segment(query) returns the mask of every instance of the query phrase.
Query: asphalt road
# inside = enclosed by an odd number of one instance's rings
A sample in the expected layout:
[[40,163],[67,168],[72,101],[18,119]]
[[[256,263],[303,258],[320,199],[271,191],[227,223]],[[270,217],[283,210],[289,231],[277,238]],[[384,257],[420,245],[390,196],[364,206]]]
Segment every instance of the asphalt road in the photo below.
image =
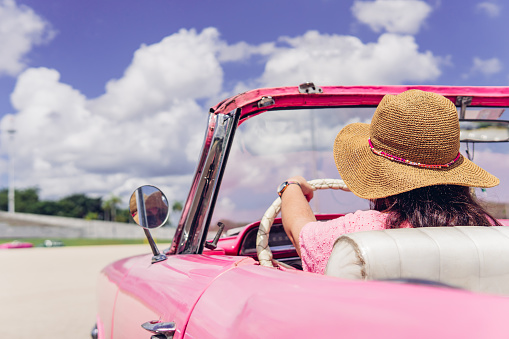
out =
[[[124,257],[150,252],[150,246],[144,245],[91,246],[75,247],[40,248],[0,250],[0,338],[22,339],[69,338],[81,339],[90,338],[90,333],[96,317],[96,282],[100,270],[109,263]],[[168,244],[158,244],[161,248]]]

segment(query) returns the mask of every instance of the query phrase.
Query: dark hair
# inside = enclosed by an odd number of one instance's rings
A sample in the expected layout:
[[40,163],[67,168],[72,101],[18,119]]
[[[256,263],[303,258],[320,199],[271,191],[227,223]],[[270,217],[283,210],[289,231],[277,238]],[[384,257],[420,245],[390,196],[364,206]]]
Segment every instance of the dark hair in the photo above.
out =
[[501,225],[498,221],[485,210],[476,200],[472,195],[469,187],[454,185],[436,185],[416,189],[396,195],[377,199],[371,201],[371,208],[380,212],[389,213],[386,222],[386,228],[399,228],[406,221],[414,227],[464,226],[471,226],[475,225],[482,226]]

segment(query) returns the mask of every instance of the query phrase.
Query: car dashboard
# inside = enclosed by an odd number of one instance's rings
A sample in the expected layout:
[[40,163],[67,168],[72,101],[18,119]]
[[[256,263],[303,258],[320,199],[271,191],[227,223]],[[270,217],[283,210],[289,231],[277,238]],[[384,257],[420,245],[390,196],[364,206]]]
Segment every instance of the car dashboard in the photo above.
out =
[[[287,235],[281,223],[276,223],[272,225],[269,237],[269,247],[273,253],[274,259],[298,269],[302,270],[301,260],[296,251],[291,241]],[[249,229],[245,234],[240,248],[239,255],[248,256],[256,258],[257,254],[256,247],[256,239],[258,231],[258,227],[254,227]]]

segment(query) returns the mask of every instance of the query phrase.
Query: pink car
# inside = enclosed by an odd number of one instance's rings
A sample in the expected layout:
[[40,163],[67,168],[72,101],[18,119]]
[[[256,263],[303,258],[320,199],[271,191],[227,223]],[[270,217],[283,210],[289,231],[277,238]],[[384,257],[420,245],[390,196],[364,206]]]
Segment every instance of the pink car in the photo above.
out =
[[[442,94],[456,103],[462,123],[463,152],[502,180],[500,187],[476,192],[508,226],[503,214],[508,198],[507,158],[508,125],[509,87],[391,86],[320,87],[307,83],[302,86],[253,90],[225,100],[210,109],[204,141],[196,172],[171,247],[161,252],[151,243],[153,253],[124,259],[113,263],[103,269],[98,280],[98,306],[97,322],[92,334],[94,338],[465,338],[504,338],[508,336],[509,294],[509,233],[502,227],[441,228],[418,234],[416,229],[362,232],[353,235],[345,242],[337,241],[325,275],[302,272],[300,259],[277,218],[278,204],[276,189],[279,183],[289,176],[298,174],[311,179],[338,177],[332,154],[333,139],[343,126],[354,121],[369,122],[375,108],[385,94],[395,94],[414,88]],[[368,203],[348,192],[325,190],[316,193],[312,206],[319,220],[327,220],[358,209],[368,209]],[[141,220],[150,241],[150,223],[148,201],[137,200],[135,215]],[[334,187],[336,180],[322,179],[316,182]]]
[[25,248],[29,248],[33,247],[33,245],[32,243],[16,241],[11,241],[13,242],[4,243],[0,244],[0,249],[12,249]]

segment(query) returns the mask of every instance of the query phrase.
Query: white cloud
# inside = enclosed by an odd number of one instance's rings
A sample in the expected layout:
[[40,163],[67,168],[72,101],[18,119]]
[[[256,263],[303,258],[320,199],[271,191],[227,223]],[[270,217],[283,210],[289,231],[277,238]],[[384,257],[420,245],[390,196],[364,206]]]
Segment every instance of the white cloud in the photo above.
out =
[[481,2],[476,5],[476,9],[481,12],[489,16],[490,17],[496,17],[500,15],[501,10],[500,6],[494,3],[490,2]]
[[[214,29],[207,29],[200,33],[183,30],[153,45],[140,47],[122,78],[110,81],[104,96],[91,100],[69,85],[60,82],[58,71],[46,68],[28,69],[19,76],[11,101],[17,112],[14,117],[16,132],[16,181],[19,186],[40,186],[42,196],[60,196],[79,191],[100,195],[111,192],[126,195],[126,190],[136,188],[123,186],[127,178],[149,178],[153,181],[163,181],[157,178],[166,177],[166,182],[172,182],[171,177],[180,177],[180,182],[171,189],[179,192],[181,200],[185,197],[185,190],[177,187],[187,185],[195,165],[203,138],[207,109],[199,105],[196,100],[216,96],[221,89],[223,74],[217,58],[218,32]],[[3,128],[8,125],[14,116],[7,116],[2,120]],[[145,180],[133,180],[138,183]]]
[[242,41],[238,43],[233,45],[229,45],[225,42],[221,43],[219,47],[219,61],[223,62],[236,61],[240,61],[249,59],[253,55],[264,55],[266,56],[272,54],[276,50],[275,43],[265,43],[258,46],[254,46]]
[[[247,82],[261,86],[296,85],[309,79],[320,85],[389,84],[430,81],[438,78],[443,60],[429,52],[421,52],[413,37],[385,33],[375,42],[366,44],[354,37],[321,34],[314,32],[256,46],[244,42],[231,45],[221,39],[217,30],[212,28],[198,33],[193,30],[182,30],[153,45],[140,47],[122,78],[108,82],[104,95],[94,99],[88,98],[68,84],[63,83],[57,70],[45,68],[28,69],[19,75],[11,100],[17,112],[2,119],[0,129],[9,129],[13,120],[17,131],[15,139],[16,154],[15,161],[17,187],[39,186],[42,198],[56,198],[78,192],[97,196],[120,195],[126,203],[132,191],[141,184],[153,184],[161,187],[171,201],[185,199],[203,140],[207,111],[201,102],[220,100],[219,96],[228,96],[223,87],[223,62],[245,62],[254,56],[261,56],[266,63],[263,73]],[[230,210],[232,201],[236,203],[235,211],[251,216],[250,208],[239,207],[245,199],[256,201],[263,209],[267,203],[253,177],[275,187],[283,176],[302,173],[305,165],[297,160],[287,163],[288,167],[279,166],[282,161],[278,154],[269,154],[260,147],[284,150],[288,142],[298,144],[308,137],[299,126],[285,134],[286,143],[266,144],[261,139],[254,120],[248,129],[238,131],[236,141],[251,144],[241,148],[252,153],[260,152],[264,154],[261,164],[243,158],[229,163],[229,174],[224,176],[223,185],[226,192],[234,184],[249,188],[254,196],[235,196],[218,204],[218,209]],[[321,142],[330,143],[340,126],[327,119],[315,147],[322,149]],[[474,64],[485,72],[500,70],[501,62],[495,59],[483,60],[476,58]],[[333,160],[325,157],[317,174],[335,172]],[[271,115],[267,126],[277,131],[291,128]],[[231,155],[239,155],[235,148]],[[0,167],[6,166],[0,158]],[[316,124],[324,122],[317,118]]]
[[502,70],[502,65],[501,61],[497,58],[496,57],[488,59],[483,60],[483,59],[476,57],[474,57],[473,61],[473,65],[471,69],[471,74],[474,73],[480,73],[487,76],[492,75],[498,73]]
[[47,22],[28,7],[23,5],[18,6],[14,0],[0,0],[0,75],[5,74],[13,76],[17,74],[26,67],[26,62],[24,59],[27,53],[36,45],[42,44],[52,39],[55,33]]
[[432,11],[431,6],[424,1],[418,0],[376,0],[374,1],[355,1],[351,9],[353,14],[360,22],[370,26],[373,31],[378,32],[385,30],[390,33],[415,34],[419,31],[425,20]]
[[268,59],[262,79],[262,86],[296,85],[308,81],[313,81],[318,85],[363,85],[400,84],[404,82],[422,82],[436,80],[441,75],[440,66],[442,59],[435,56],[429,51],[419,52],[419,47],[412,36],[403,36],[387,33],[380,36],[377,42],[364,44],[361,40],[353,36],[323,35],[315,31],[310,31],[302,36],[291,38],[281,38],[290,46],[278,50]]
[[[19,186],[37,186],[41,188],[43,196],[62,196],[77,191],[100,195],[111,192],[125,196],[127,187],[117,191],[128,178],[156,178],[170,174],[181,177],[193,171],[198,154],[189,151],[198,149],[202,139],[194,136],[201,135],[204,124],[196,124],[196,120],[204,122],[206,115],[202,108],[190,99],[175,99],[162,109],[146,112],[140,109],[136,115],[124,120],[102,114],[87,108],[87,99],[80,93],[68,85],[60,82],[58,71],[43,68],[29,69],[20,75],[12,97],[13,106],[19,111],[14,118],[16,131],[15,143],[16,181]],[[6,116],[2,122],[2,129],[8,128],[11,116]]]
[[[39,186],[42,198],[59,197],[77,192],[103,196],[112,193],[122,196],[126,202],[130,194],[138,185],[151,183],[161,186],[171,199],[184,200],[202,144],[208,107],[203,107],[202,102],[217,101],[234,93],[225,93],[223,86],[223,62],[246,62],[254,56],[261,56],[267,64],[262,75],[245,81],[260,86],[296,85],[310,79],[320,85],[343,84],[399,84],[404,82],[434,80],[440,75],[440,59],[429,52],[420,53],[413,37],[383,34],[377,42],[365,44],[355,37],[330,35],[309,32],[302,36],[256,45],[243,42],[230,45],[221,39],[216,29],[208,28],[199,33],[193,30],[182,30],[153,45],[141,46],[135,53],[132,61],[121,78],[108,81],[105,94],[91,100],[68,84],[62,83],[58,70],[43,68],[28,69],[19,75],[11,100],[17,113],[3,118],[0,128],[9,128],[10,121],[14,120],[16,130],[16,183],[18,187]],[[238,173],[247,173],[244,168]]]
[[199,35],[195,30],[182,30],[177,33],[165,38],[159,43],[148,46],[143,45],[135,52],[133,60],[121,79],[108,81],[104,95],[90,102],[90,109],[98,113],[117,119],[127,120],[138,114],[149,114],[165,108],[175,100],[192,100],[211,97],[218,94],[222,88],[223,72],[217,57],[217,47],[220,43],[218,30],[212,28],[203,30]]

